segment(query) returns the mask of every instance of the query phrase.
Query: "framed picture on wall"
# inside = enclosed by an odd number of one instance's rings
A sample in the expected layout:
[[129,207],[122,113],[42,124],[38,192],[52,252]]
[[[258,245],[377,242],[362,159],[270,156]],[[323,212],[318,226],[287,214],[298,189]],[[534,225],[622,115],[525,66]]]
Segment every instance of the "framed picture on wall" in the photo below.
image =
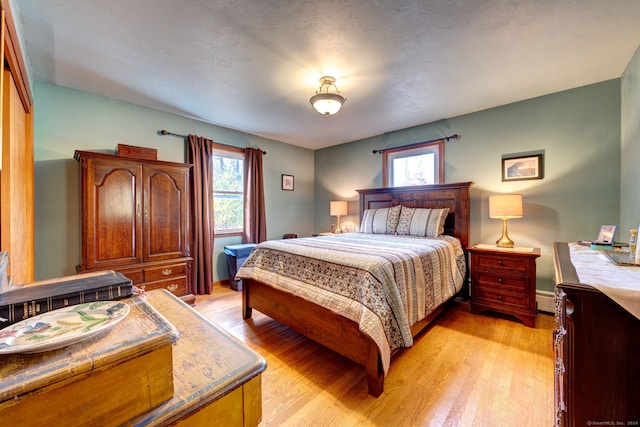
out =
[[543,154],[531,155],[514,157],[502,156],[502,182],[511,181],[543,179]]
[[291,191],[295,190],[294,189],[294,177],[295,176],[291,175],[282,174],[282,181],[281,186],[282,190]]

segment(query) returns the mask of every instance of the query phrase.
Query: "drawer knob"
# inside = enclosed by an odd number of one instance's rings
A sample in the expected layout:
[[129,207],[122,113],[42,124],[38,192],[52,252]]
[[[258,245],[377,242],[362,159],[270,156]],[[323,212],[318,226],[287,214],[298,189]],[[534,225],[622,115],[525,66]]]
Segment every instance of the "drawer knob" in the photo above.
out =
[[503,261],[502,260],[498,260],[498,264],[502,266],[504,265]]
[[179,286],[178,284],[171,284],[167,286],[166,289],[173,293],[174,292],[177,290],[178,290]]
[[500,283],[503,283],[503,279],[502,278],[498,278],[498,280],[496,280]]
[[162,275],[167,276],[171,274],[172,273],[172,269],[170,268],[166,268],[168,269],[163,269],[162,271]]
[[501,302],[503,300],[503,296],[502,295],[498,295],[498,298]]

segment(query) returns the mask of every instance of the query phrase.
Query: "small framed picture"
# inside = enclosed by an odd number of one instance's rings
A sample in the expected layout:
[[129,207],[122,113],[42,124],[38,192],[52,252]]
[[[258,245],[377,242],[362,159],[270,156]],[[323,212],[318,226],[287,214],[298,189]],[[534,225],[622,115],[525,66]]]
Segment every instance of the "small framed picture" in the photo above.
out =
[[514,157],[509,157],[503,156],[502,161],[502,182],[511,181],[543,179],[543,157],[541,153],[533,155]]
[[295,176],[291,175],[282,174],[282,181],[281,185],[282,190],[293,191],[294,189],[294,177]]
[[617,229],[617,225],[602,225],[598,237],[597,242],[602,243],[608,243],[610,244],[614,242],[615,234]]

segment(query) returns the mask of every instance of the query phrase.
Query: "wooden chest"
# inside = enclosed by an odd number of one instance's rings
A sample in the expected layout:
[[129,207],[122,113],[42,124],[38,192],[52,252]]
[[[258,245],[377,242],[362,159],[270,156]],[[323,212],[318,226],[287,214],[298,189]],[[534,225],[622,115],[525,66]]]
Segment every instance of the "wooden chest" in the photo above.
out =
[[130,305],[131,310],[127,317],[110,329],[84,341],[56,350],[33,354],[20,354],[0,355],[0,420],[11,420],[11,424],[23,426],[38,425],[110,426],[117,425],[154,408],[174,396],[172,347],[178,336],[178,331],[141,296],[122,300]]
[[205,318],[174,295],[163,289],[148,292],[147,297],[149,302],[176,327],[180,334],[180,338],[174,346],[174,372],[175,392],[171,399],[149,412],[126,422],[122,426],[201,426],[254,427],[259,425],[262,415],[261,373],[267,368],[265,359],[233,336]]

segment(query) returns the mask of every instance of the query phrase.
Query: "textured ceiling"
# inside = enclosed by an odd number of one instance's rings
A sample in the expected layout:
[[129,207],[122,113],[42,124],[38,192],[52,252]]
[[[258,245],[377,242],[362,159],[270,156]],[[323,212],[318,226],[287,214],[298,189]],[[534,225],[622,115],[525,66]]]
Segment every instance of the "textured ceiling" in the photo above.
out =
[[[620,77],[640,42],[640,0],[383,0],[355,1],[227,0],[14,0],[11,6],[21,29],[31,78],[183,116],[312,149],[321,148],[584,85]],[[332,75],[346,102],[341,112],[327,119],[313,110],[309,103],[322,75]],[[190,129],[169,129],[183,134]]]

